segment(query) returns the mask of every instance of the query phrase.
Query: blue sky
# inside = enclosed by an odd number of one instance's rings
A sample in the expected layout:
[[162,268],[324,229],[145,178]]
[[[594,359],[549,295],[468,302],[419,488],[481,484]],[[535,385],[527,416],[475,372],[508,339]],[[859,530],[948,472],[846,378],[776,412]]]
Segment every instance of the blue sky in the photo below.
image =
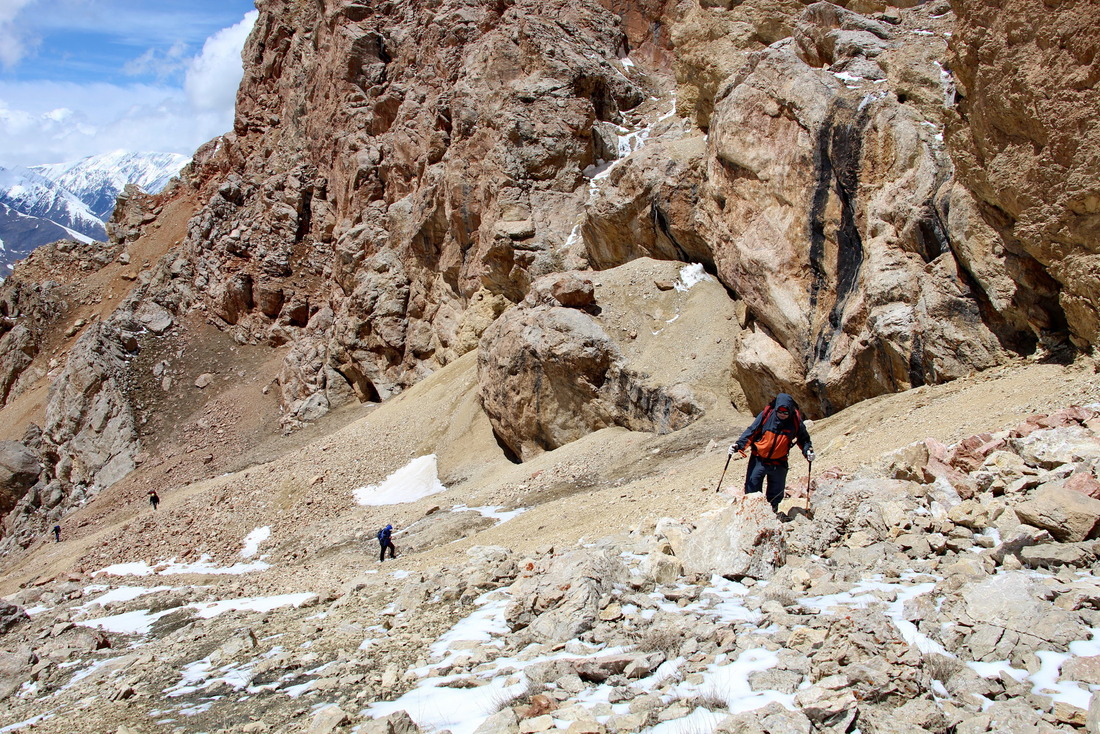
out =
[[191,154],[199,144],[232,128],[232,101],[240,78],[240,50],[256,16],[252,0],[0,0],[0,166],[61,162],[120,148]]

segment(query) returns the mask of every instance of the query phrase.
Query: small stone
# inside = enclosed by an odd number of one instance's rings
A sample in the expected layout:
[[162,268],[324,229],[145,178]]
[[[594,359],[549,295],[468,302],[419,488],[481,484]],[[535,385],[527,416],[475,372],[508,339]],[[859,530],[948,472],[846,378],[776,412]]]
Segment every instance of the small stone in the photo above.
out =
[[312,719],[308,734],[330,734],[340,727],[347,723],[349,719],[347,713],[342,710],[339,706],[331,705],[318,710]]
[[543,715],[520,722],[519,728],[520,734],[535,734],[538,732],[543,732],[555,728],[554,718],[549,715]]
[[603,621],[615,621],[621,619],[623,616],[621,605],[617,603],[612,603],[599,612],[599,619]]
[[1067,703],[1058,701],[1054,703],[1052,714],[1059,722],[1076,726],[1085,726],[1088,715],[1087,711]]

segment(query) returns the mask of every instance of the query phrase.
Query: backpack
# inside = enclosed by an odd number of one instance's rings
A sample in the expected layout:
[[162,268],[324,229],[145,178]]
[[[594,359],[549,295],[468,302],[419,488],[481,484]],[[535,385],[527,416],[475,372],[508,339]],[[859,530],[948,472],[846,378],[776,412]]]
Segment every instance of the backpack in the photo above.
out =
[[390,531],[384,527],[379,530],[376,537],[380,543],[384,543],[388,540],[390,536]]

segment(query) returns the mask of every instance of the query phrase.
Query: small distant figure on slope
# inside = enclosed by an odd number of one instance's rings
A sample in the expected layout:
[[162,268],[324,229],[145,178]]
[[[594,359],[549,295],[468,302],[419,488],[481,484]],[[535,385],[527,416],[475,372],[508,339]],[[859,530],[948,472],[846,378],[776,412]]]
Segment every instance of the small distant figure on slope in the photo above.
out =
[[160,502],[159,496],[157,494],[155,490],[151,489],[148,491],[149,502],[153,509],[156,510]]
[[736,452],[743,452],[747,445],[752,450],[746,474],[745,494],[762,491],[765,477],[767,481],[766,497],[776,512],[785,496],[785,486],[788,469],[788,456],[792,443],[797,443],[807,461],[813,463],[815,456],[811,440],[795,400],[787,393],[779,393],[771,403],[765,407],[740,437],[729,449],[730,457]]
[[55,542],[60,542],[61,526],[56,524],[53,528],[53,533],[55,537]]
[[391,559],[395,559],[395,547],[392,542],[391,537],[393,526],[388,524],[378,532],[377,537],[380,544],[380,563],[384,561],[387,548],[389,549]]

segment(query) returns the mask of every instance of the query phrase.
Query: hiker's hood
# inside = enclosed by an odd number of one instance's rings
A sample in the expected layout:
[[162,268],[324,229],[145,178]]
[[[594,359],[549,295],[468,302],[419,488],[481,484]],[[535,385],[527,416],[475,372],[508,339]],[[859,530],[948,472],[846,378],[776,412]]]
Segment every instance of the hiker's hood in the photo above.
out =
[[[776,431],[783,427],[789,428],[795,420],[795,412],[797,409],[797,405],[793,398],[788,394],[779,392],[774,401],[773,409],[760,428],[765,431]],[[785,407],[791,412],[786,419],[782,419],[778,414],[778,409]]]
[[797,405],[793,397],[785,393],[778,393],[775,399],[775,406],[776,410],[785,407],[793,414],[797,407]]

